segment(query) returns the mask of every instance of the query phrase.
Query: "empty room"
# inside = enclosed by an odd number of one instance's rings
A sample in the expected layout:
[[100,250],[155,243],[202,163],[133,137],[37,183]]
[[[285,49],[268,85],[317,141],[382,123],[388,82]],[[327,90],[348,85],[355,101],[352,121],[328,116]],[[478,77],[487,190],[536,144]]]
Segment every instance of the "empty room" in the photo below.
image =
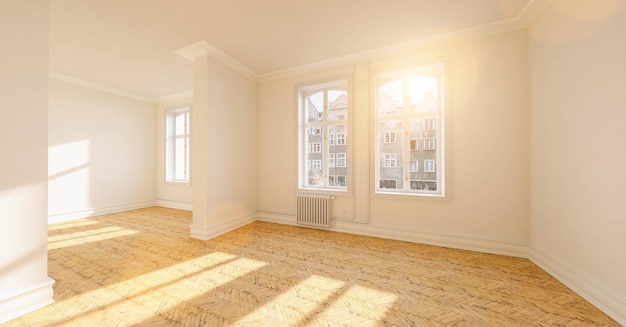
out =
[[626,0],[316,0],[136,0],[130,1],[10,0],[0,2],[0,106],[2,170],[0,176],[0,326],[626,326],[626,215],[622,206],[626,195]]

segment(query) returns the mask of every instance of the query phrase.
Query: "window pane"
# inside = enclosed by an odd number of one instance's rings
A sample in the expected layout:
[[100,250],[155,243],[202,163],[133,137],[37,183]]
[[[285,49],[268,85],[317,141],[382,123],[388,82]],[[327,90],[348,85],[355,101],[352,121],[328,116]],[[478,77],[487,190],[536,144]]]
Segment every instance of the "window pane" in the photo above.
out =
[[186,146],[185,148],[186,138],[177,138],[175,144],[175,161],[174,180],[186,180]]
[[307,127],[305,130],[306,151],[305,156],[306,161],[312,163],[308,168],[307,166],[305,185],[317,187],[323,186],[323,182],[322,178],[323,174],[322,159],[322,141],[324,130],[322,126],[315,126],[313,127]]
[[319,122],[323,121],[324,111],[324,92],[318,92],[306,98],[306,105],[305,105],[307,116],[307,122]]
[[347,120],[348,116],[348,99],[346,91],[334,90],[328,90],[328,121],[343,121]]
[[389,115],[400,114],[403,112],[404,104],[404,84],[402,79],[398,79],[387,83],[382,85],[378,88],[377,99],[377,106],[378,116],[384,116]]
[[185,113],[180,113],[182,114],[177,114],[175,120],[175,135],[185,135],[186,133],[186,118],[187,114]]

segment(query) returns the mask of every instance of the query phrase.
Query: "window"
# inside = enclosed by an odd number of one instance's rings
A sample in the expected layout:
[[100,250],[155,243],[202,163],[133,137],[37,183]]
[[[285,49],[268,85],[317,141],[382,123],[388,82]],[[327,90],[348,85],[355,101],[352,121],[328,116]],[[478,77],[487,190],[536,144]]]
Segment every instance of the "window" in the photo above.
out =
[[336,135],[337,137],[336,144],[339,145],[346,145],[346,134],[344,133],[337,133]]
[[189,183],[190,179],[190,149],[190,106],[168,109],[165,112],[166,133],[165,170],[165,177],[167,182],[176,182]]
[[[340,80],[330,82],[305,86],[298,88],[299,132],[299,188],[329,189],[344,191],[348,189],[347,172],[348,153],[349,101],[347,80]],[[311,161],[311,171],[307,170],[306,162]]]
[[391,143],[396,143],[396,132],[385,132],[384,139],[384,143],[388,144]]
[[395,154],[390,154],[386,153],[388,154],[384,154],[384,167],[396,167],[397,165],[397,155]]
[[427,172],[435,172],[435,160],[424,160],[424,171]]
[[423,123],[424,123],[423,129],[426,131],[427,130],[434,130],[435,128],[435,119],[433,118],[429,118],[431,119],[424,119]]
[[424,150],[435,150],[435,139],[425,139],[424,142],[424,147],[423,145]]
[[[375,189],[377,193],[445,196],[444,183],[444,117],[444,64],[435,64],[403,70],[380,73],[375,76],[374,144],[375,148]],[[421,162],[423,168],[418,167]]]
[[336,156],[337,160],[336,165],[338,167],[346,167],[347,165],[347,157],[346,153],[337,153]]

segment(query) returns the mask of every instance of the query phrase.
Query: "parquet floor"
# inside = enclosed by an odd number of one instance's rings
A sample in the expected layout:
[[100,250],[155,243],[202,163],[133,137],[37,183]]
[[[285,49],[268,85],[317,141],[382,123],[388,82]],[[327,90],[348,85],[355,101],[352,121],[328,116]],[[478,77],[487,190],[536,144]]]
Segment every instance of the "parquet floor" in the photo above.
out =
[[56,280],[54,304],[10,322],[5,326],[346,326],[618,326],[618,324],[526,259],[516,258],[260,222],[255,222],[207,242],[189,238],[191,212],[155,207],[54,225],[49,227],[49,275]]

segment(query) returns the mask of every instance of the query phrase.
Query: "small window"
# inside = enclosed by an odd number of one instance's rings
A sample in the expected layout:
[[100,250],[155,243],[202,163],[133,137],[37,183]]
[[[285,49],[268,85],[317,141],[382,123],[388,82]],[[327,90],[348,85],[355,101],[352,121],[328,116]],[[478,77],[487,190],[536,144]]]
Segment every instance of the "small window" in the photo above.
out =
[[385,155],[384,153],[384,167],[389,168],[396,167],[397,165],[397,155],[395,154],[386,153]]
[[424,150],[435,150],[435,139],[424,139]]
[[320,153],[321,151],[321,143],[319,142],[316,142],[312,143],[312,152],[315,153]]
[[418,172],[418,161],[416,160],[411,160],[410,163],[410,172]]
[[344,175],[339,175],[336,177],[336,181],[337,185],[335,186],[345,187],[346,185],[346,176]]
[[330,168],[335,167],[335,153],[329,153],[328,160],[328,167]]
[[435,166],[435,160],[424,160],[424,171],[427,172],[434,172],[436,171]]
[[411,139],[410,142],[410,150],[413,151],[418,151],[419,149],[418,144],[418,140],[416,139]]
[[434,130],[435,128],[435,119],[433,118],[429,118],[431,119],[424,119],[424,124],[423,129],[426,130]]
[[322,166],[321,164],[321,160],[313,160],[312,163],[312,170],[315,171],[321,171]]
[[384,143],[387,144],[396,143],[396,132],[385,132],[384,137]]
[[329,146],[334,146],[335,144],[335,134],[333,133],[329,133],[328,136],[328,142]]
[[336,162],[336,167],[346,167],[347,165],[347,157],[346,153],[337,153],[336,156],[337,161]]
[[190,180],[190,126],[190,106],[176,108],[165,110],[166,136],[165,166],[166,172],[165,174],[167,182],[177,182],[188,183]]
[[336,136],[337,137],[336,142],[337,145],[346,145],[346,134],[344,133],[337,133]]

